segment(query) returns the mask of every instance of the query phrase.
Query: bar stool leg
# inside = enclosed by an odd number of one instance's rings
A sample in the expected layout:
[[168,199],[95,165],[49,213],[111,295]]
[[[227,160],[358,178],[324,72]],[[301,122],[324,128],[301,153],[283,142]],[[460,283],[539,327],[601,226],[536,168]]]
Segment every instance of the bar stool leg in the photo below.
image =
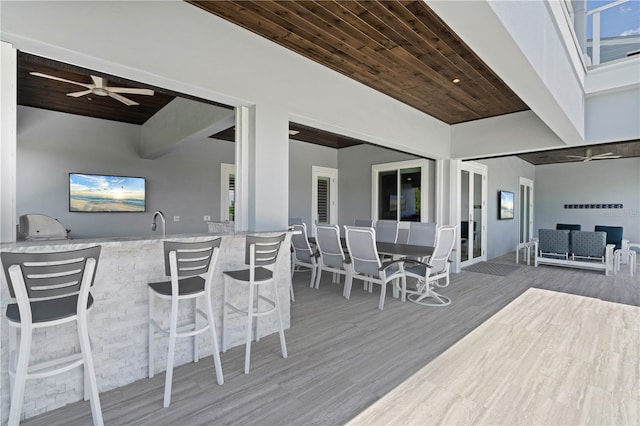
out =
[[216,373],[217,383],[220,385],[224,384],[223,372],[222,369],[217,334],[215,326],[214,319],[212,304],[210,295],[207,295],[207,318],[209,326],[211,330],[212,336],[213,354],[214,364]]
[[279,332],[281,345],[281,349],[283,358],[287,358],[288,357],[285,338],[284,331],[283,323],[281,314],[280,303],[277,291],[277,284],[275,280],[273,281],[274,295],[274,299],[276,307],[276,313],[278,318],[279,328]]
[[245,356],[245,366],[244,370],[245,374],[249,374],[250,364],[250,357],[252,338],[253,312],[254,314],[254,289],[250,283],[249,298],[247,312],[247,331],[246,335]]
[[25,389],[28,364],[32,339],[32,328],[30,324],[23,324],[21,329],[20,336],[19,351],[17,354],[17,359],[14,385],[12,395],[8,423],[9,426],[18,425],[20,421]]
[[149,320],[148,341],[148,377],[153,379],[155,370],[154,358],[155,348],[154,341],[155,343],[155,328],[153,324],[154,312],[154,296],[150,288],[148,291],[149,294],[148,297],[149,304],[148,305]]
[[[254,296],[255,312],[257,313],[261,311],[259,311],[260,297],[259,299],[260,288],[259,286],[255,286],[255,298]],[[255,342],[259,342],[260,338],[259,327],[259,319],[260,317],[256,315],[255,318]]]
[[91,395],[90,396],[90,403],[94,425],[104,425],[96,378],[90,342],[86,315],[79,314],[77,319],[80,345],[85,369],[85,382],[88,382]]
[[[193,340],[193,356],[194,362],[198,362],[199,360],[198,345],[198,335],[194,333]],[[198,329],[197,327],[198,313],[197,298],[194,298],[193,305],[193,311],[194,317],[193,321],[194,331]]]
[[223,281],[223,295],[222,300],[223,306],[222,319],[221,317],[222,324],[221,346],[222,352],[225,353],[227,348],[226,330],[227,320],[228,309],[226,300],[227,284],[227,278],[225,277]]
[[163,406],[165,408],[169,407],[171,398],[172,377],[174,362],[174,357],[176,340],[178,308],[178,300],[175,298],[172,299],[171,315],[169,335],[169,339],[166,374],[164,399]]
[[[9,362],[8,367],[9,371],[15,372],[16,366],[16,358],[17,336],[17,328],[15,327],[9,326]],[[10,390],[10,394],[12,394],[15,382],[15,374],[9,374],[10,383],[9,381]]]

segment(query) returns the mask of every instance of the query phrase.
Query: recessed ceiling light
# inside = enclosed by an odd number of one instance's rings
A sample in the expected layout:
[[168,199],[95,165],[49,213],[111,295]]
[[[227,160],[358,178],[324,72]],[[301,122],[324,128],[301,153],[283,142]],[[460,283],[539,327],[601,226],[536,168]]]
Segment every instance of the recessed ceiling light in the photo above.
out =
[[296,135],[301,132],[297,130],[289,130],[288,132],[291,136]]
[[452,78],[452,82],[455,84],[457,84],[461,81],[460,78],[455,78],[453,80]]

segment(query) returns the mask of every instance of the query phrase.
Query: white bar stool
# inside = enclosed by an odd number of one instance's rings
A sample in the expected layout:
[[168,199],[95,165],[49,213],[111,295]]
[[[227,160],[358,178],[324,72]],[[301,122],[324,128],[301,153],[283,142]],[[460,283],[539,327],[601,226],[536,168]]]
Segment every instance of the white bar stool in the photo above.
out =
[[531,250],[534,249],[537,238],[535,238],[530,241],[526,242],[518,243],[516,249],[516,264],[520,263],[519,262],[519,255],[521,249],[523,251],[523,255],[526,256],[527,265],[530,265]]
[[[90,401],[94,425],[102,425],[103,421],[88,331],[87,313],[93,305],[94,300],[89,291],[94,282],[95,270],[101,250],[100,246],[71,251],[43,253],[15,253],[5,252],[0,254],[11,297],[16,299],[16,303],[8,304],[6,314],[9,327],[9,363],[10,385],[12,393],[8,425],[19,425],[23,405],[26,380],[46,377],[62,373],[82,365],[84,369],[84,399]],[[68,323],[76,321],[81,352],[62,357],[52,359],[29,365],[34,330]],[[20,328],[20,338],[16,335]]]
[[[211,284],[221,242],[221,237],[213,240],[198,242],[176,242],[164,241],[164,248],[165,274],[170,277],[170,281],[159,282],[148,284],[149,298],[149,357],[148,374],[150,379],[154,376],[155,338],[155,332],[169,336],[166,374],[163,407],[167,408],[170,404],[176,339],[184,337],[193,337],[193,351],[194,363],[199,360],[198,354],[197,335],[209,330],[212,334],[213,356],[217,380],[220,385],[224,383],[212,306]],[[154,318],[155,312],[154,297],[171,301],[170,325],[168,329],[161,327]],[[178,311],[179,301],[194,300],[194,318],[192,322],[178,326]],[[197,308],[197,298],[204,298],[206,312]],[[207,320],[206,325],[198,328],[197,323],[198,314]]]
[[[258,317],[276,313],[278,322],[282,356],[287,359],[287,352],[277,286],[272,269],[276,262],[286,234],[282,234],[274,237],[254,236],[246,236],[245,262],[249,265],[249,269],[224,272],[225,278],[223,300],[222,351],[225,352],[227,348],[228,338],[226,331],[227,323],[227,316],[234,314],[247,317],[247,323],[244,372],[248,375],[250,366],[250,357],[254,318],[256,318],[255,333],[255,340],[259,342]],[[239,308],[228,301],[228,287],[235,284],[241,284],[248,285],[248,301],[246,310]],[[260,287],[270,286],[272,290],[272,299],[260,294]],[[265,301],[269,308],[261,310],[260,300]]]

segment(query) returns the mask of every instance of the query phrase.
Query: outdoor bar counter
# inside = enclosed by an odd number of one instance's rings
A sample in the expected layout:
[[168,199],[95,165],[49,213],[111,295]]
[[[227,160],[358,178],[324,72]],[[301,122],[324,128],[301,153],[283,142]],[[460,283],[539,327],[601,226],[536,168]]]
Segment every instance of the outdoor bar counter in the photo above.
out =
[[[222,240],[212,288],[214,314],[216,318],[217,336],[221,338],[223,271],[245,268],[245,235],[275,235],[288,232],[275,267],[275,273],[285,329],[290,327],[290,231],[227,233],[220,234],[190,234],[97,239],[84,239],[7,243],[0,244],[0,251],[25,252],[41,252],[71,250],[97,245],[102,246],[92,293],[95,301],[88,319],[99,392],[104,392],[148,377],[148,296],[147,283],[166,280],[163,262],[163,241],[201,241],[221,236]],[[83,399],[82,368],[77,368],[68,372],[42,379],[27,380],[22,418],[31,417]],[[59,356],[79,349],[75,322],[42,332],[35,330],[31,362],[37,361],[39,355]],[[8,289],[3,275],[0,296],[0,306],[2,310],[1,335],[1,423],[6,425],[10,404],[8,361],[8,327],[5,315],[6,307],[10,301]],[[243,344],[246,337],[246,317],[229,319],[227,337],[230,347]],[[215,381],[210,332],[198,335],[201,362],[211,363],[211,375]],[[175,366],[192,362],[192,338],[177,340]],[[155,363],[157,374],[165,370],[167,337],[158,337]],[[260,335],[264,336],[277,332],[277,320],[275,314],[260,318]],[[156,302],[156,318],[161,318],[164,311],[168,323],[170,303]],[[236,293],[232,289],[227,297],[233,300],[245,300],[247,288],[241,285]],[[193,303],[181,302],[189,305],[180,307],[185,319],[193,317]],[[158,393],[158,402],[161,407],[162,394]]]

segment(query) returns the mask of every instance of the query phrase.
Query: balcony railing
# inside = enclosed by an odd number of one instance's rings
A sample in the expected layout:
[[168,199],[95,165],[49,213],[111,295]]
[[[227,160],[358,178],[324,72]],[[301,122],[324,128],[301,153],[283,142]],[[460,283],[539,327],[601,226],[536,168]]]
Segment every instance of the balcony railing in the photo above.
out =
[[591,62],[586,65],[596,65],[640,54],[640,5],[637,1],[619,0],[586,11],[586,41],[583,48]]

